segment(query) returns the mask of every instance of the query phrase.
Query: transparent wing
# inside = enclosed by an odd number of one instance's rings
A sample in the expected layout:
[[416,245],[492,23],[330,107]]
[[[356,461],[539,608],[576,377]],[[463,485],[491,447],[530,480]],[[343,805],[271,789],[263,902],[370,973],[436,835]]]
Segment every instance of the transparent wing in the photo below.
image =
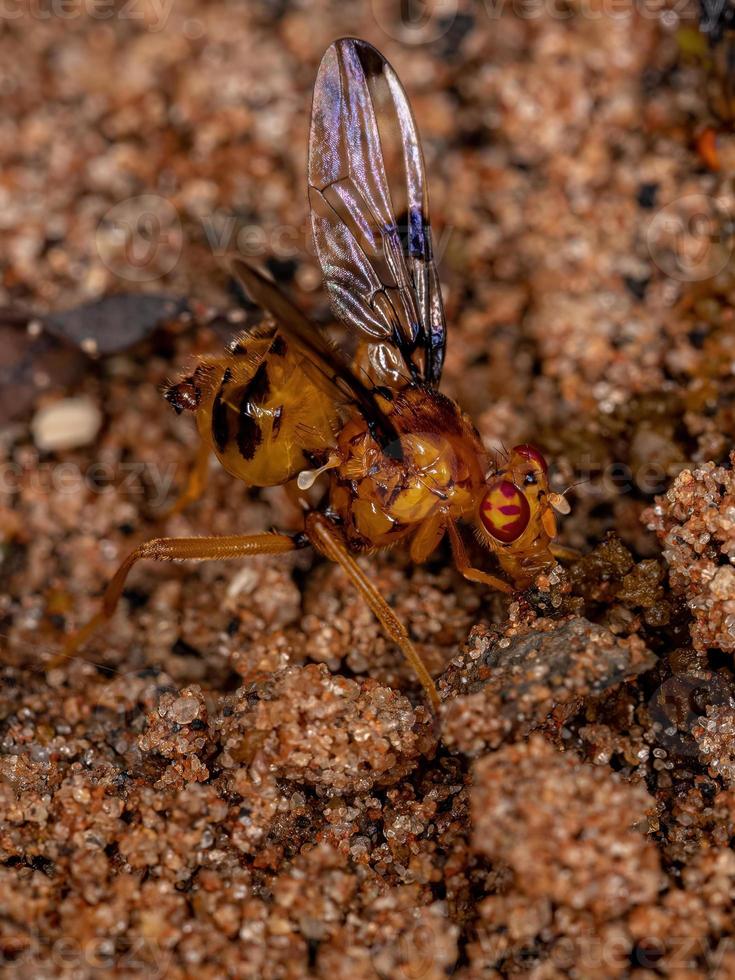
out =
[[273,316],[279,331],[290,340],[303,356],[305,368],[320,387],[330,391],[337,404],[349,403],[359,409],[375,436],[385,445],[395,444],[398,438],[394,427],[377,401],[378,390],[361,382],[354,374],[343,356],[274,283],[242,259],[233,257],[229,268],[253,301]]
[[397,349],[409,376],[436,385],[440,378],[445,349],[446,329],[440,286],[433,258],[423,158],[415,123],[404,91],[394,70],[376,49],[364,41],[347,38],[332,43],[322,59],[315,86],[310,135],[308,171],[309,197],[314,241],[335,315],[348,327],[359,331],[362,340],[384,352],[376,358],[385,362],[390,347]]

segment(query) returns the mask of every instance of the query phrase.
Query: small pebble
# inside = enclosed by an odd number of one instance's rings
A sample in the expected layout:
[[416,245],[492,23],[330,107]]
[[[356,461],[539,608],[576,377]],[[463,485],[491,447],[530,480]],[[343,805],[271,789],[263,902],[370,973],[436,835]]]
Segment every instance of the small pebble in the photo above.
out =
[[98,407],[92,399],[84,396],[60,400],[38,410],[32,420],[31,429],[35,445],[40,451],[51,452],[68,450],[82,447],[94,442],[102,423],[102,415]]

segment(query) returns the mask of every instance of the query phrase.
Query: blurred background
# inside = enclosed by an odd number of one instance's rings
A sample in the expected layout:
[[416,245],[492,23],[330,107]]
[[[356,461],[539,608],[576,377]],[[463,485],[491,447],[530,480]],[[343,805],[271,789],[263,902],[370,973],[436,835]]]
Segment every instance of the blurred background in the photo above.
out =
[[[0,0],[0,958],[8,978],[74,976],[420,978],[512,976],[734,977],[735,811],[735,572],[735,263],[733,0],[703,8],[677,0],[428,0],[424,3],[144,0]],[[262,263],[319,323],[331,318],[309,238],[305,169],[312,85],[324,48],[344,33],[368,38],[392,61],[409,95],[424,143],[437,258],[450,328],[443,387],[471,413],[489,449],[531,441],[549,458],[554,489],[573,487],[559,539],[585,556],[545,575],[523,596],[505,597],[460,579],[446,544],[421,568],[399,549],[359,560],[407,628],[446,696],[442,747],[401,692],[416,696],[415,678],[337,566],[304,552],[243,562],[141,563],[129,580],[116,618],[67,663],[57,658],[64,638],[97,611],[100,592],[128,551],[147,538],[299,529],[304,519],[282,488],[250,489],[215,467],[205,496],[185,512],[164,516],[186,481],[198,444],[194,422],[162,399],[162,386],[253,321],[221,267],[225,251]]]
[[[6,0],[0,22],[0,262],[0,302],[3,306],[0,411],[7,420],[24,415],[27,402],[79,378],[37,338],[42,324],[91,355],[115,352],[140,339],[165,312],[201,317],[236,301],[220,265],[223,253],[233,248],[264,264],[319,321],[330,318],[311,245],[304,183],[311,91],[319,59],[333,38],[349,33],[371,40],[393,62],[409,94],[424,142],[436,249],[451,330],[444,384],[472,412],[492,446],[532,438],[557,457],[562,483],[600,476],[617,439],[627,447],[612,456],[637,469],[653,459],[658,469],[642,490],[648,500],[687,458],[723,458],[732,429],[731,408],[707,389],[731,358],[734,141],[720,39],[728,7],[701,33],[699,7],[676,0],[439,0],[435,2],[194,2],[190,0],[35,0],[30,7]],[[99,305],[101,298],[144,293],[151,303]],[[639,507],[632,507],[627,534],[637,535]]]

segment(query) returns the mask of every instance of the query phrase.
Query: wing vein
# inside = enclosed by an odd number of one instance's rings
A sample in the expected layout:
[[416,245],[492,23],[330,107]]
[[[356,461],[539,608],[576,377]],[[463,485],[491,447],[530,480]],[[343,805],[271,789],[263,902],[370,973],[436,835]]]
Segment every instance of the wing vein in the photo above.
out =
[[[329,46],[320,66],[315,87],[309,149],[309,196],[314,242],[335,316],[365,344],[394,344],[412,377],[418,375],[433,386],[439,382],[444,353],[446,331],[440,285],[433,259],[424,166],[418,134],[404,90],[394,70],[369,43],[345,37]],[[396,217],[405,213],[405,227]]]

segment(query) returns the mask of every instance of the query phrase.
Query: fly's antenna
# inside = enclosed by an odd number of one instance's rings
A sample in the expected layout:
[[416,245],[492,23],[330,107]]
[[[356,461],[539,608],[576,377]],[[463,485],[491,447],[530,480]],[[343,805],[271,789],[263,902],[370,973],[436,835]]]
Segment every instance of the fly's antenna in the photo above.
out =
[[492,458],[492,463],[490,467],[485,473],[485,480],[496,474],[501,467],[501,463],[503,464],[508,462],[510,455],[504,443],[500,440],[500,447],[494,446],[489,451]]
[[577,487],[592,482],[592,477],[587,477],[569,485],[561,494],[561,496],[565,496],[568,492]]
[[571,490],[578,486],[591,482],[589,477],[576,482],[570,485],[561,493],[552,492],[548,494],[548,500],[552,507],[559,513],[565,515],[569,514],[571,510],[571,506],[566,498],[566,494]]
[[510,453],[504,441],[500,440],[500,449],[495,452],[500,458],[503,463],[507,463],[510,458]]

